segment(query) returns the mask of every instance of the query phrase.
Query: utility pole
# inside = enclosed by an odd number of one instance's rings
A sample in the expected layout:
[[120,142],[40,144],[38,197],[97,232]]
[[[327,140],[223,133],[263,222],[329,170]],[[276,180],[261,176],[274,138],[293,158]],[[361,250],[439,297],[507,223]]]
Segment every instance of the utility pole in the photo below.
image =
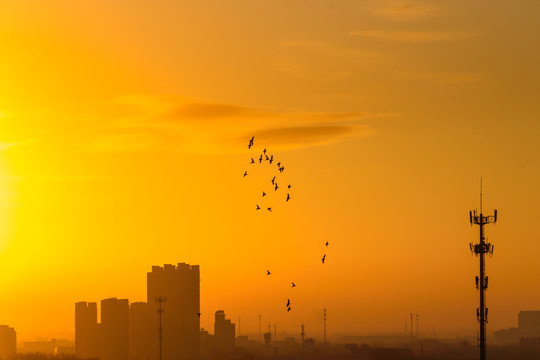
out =
[[304,339],[305,332],[304,329],[304,325],[302,322],[301,329],[301,333],[302,349],[302,359],[305,360],[305,356]]
[[162,307],[162,303],[166,302],[166,297],[162,297],[160,296],[155,298],[155,300],[158,304],[158,309],[157,311],[159,318],[159,360],[162,360],[162,315],[164,311]]
[[416,335],[418,339],[419,336],[419,314],[416,314]]
[[238,336],[241,336],[241,327],[240,329],[241,323],[241,319],[239,316],[238,321]]
[[413,314],[411,311],[410,316],[410,334],[412,340],[413,337]]
[[262,318],[261,314],[258,315],[259,321],[259,343],[261,343],[261,316]]
[[324,324],[324,345],[325,347],[327,343],[326,336],[326,323],[327,317],[326,313],[326,309],[325,307],[323,312]]
[[482,180],[481,178],[480,189],[480,211],[478,214],[476,210],[469,212],[471,225],[475,224],[479,226],[480,234],[480,239],[478,244],[470,244],[470,251],[480,258],[480,276],[475,278],[476,282],[476,287],[480,293],[480,306],[477,310],[477,318],[479,322],[480,332],[478,340],[480,349],[480,360],[486,360],[486,327],[488,311],[485,302],[485,293],[488,283],[488,278],[485,274],[485,254],[493,255],[493,250],[494,246],[487,242],[485,238],[484,225],[492,223],[495,224],[497,220],[497,210],[494,210],[494,214],[492,215],[485,216],[482,211]]

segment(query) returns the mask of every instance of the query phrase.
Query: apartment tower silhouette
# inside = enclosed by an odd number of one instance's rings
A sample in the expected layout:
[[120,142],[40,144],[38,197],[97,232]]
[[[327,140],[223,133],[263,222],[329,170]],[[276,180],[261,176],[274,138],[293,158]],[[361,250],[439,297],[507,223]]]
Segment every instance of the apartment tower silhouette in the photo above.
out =
[[152,360],[159,360],[159,341],[157,324],[159,323],[156,298],[161,297],[167,298],[163,304],[162,323],[162,360],[187,360],[198,359],[200,354],[200,321],[199,317],[200,305],[199,266],[180,263],[176,266],[169,264],[162,266],[153,266],[151,272],[147,273],[147,302],[151,310],[152,323],[155,329],[152,338]]
[[100,360],[128,360],[129,356],[129,303],[128,299],[109,298],[101,301],[100,348]]
[[89,358],[95,358],[99,356],[98,337],[97,306],[97,302],[77,302],[75,305],[75,340],[76,356],[82,359]]

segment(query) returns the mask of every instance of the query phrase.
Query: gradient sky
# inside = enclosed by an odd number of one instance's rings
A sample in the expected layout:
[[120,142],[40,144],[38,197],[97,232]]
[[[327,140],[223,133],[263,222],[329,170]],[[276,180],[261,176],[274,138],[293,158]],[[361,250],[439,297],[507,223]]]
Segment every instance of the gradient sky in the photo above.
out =
[[[499,224],[487,228],[488,240],[495,244],[495,255],[487,261],[489,322],[488,331],[516,325],[519,310],[540,310],[539,250],[540,114],[540,1],[489,1],[216,0],[205,2],[162,0],[19,0],[1,2],[0,16],[0,321],[16,328],[19,341],[63,337],[73,338],[75,301],[96,301],[113,296],[138,301],[146,299],[146,273],[154,265],[182,262],[201,265],[201,327],[213,329],[213,313],[221,308],[235,321],[242,316],[242,332],[257,332],[257,314],[263,314],[263,324],[278,323],[278,331],[298,332],[303,320],[309,337],[322,333],[322,308],[328,307],[328,334],[402,332],[410,312],[419,313],[421,335],[476,335],[477,292],[474,285],[479,260],[469,253],[469,242],[478,241],[478,229],[469,226],[468,211],[479,207],[479,178],[484,178],[484,209],[499,209]],[[272,173],[268,167],[247,164],[265,147],[287,166],[281,181],[293,184],[290,203],[275,201],[273,214],[253,210]],[[247,142],[255,134],[255,151],[248,151]],[[293,312],[284,311],[287,297],[293,302]],[[327,264],[319,262],[326,251]]]

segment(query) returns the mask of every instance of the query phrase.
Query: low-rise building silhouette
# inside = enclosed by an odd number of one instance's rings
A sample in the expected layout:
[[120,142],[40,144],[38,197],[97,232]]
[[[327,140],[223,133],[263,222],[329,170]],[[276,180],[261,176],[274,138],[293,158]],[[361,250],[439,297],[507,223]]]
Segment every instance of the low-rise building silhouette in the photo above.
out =
[[225,319],[225,314],[223,310],[219,310],[215,312],[214,335],[214,344],[217,351],[223,352],[232,351],[235,345],[235,324],[229,319]]
[[540,337],[540,311],[520,311],[518,315],[518,327],[512,327],[507,329],[503,329],[495,331],[495,341],[499,344],[515,344],[520,343],[520,339],[525,338],[536,338]]

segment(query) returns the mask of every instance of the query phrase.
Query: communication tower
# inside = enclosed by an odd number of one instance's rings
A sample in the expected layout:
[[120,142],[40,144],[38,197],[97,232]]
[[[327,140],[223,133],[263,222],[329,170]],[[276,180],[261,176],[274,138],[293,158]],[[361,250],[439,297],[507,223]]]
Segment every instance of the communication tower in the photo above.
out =
[[480,360],[486,360],[486,328],[488,309],[486,306],[485,295],[488,285],[488,276],[485,275],[485,255],[493,256],[493,252],[494,246],[486,241],[484,229],[484,225],[492,223],[495,224],[497,220],[497,210],[494,210],[494,215],[484,215],[482,209],[482,180],[481,178],[480,189],[480,211],[478,212],[475,210],[469,212],[471,227],[473,224],[479,226],[480,235],[480,239],[479,243],[475,244],[470,243],[470,249],[473,254],[479,257],[480,263],[479,276],[475,277],[476,286],[480,294],[480,306],[476,311],[480,328],[478,340],[478,345],[480,349]]

